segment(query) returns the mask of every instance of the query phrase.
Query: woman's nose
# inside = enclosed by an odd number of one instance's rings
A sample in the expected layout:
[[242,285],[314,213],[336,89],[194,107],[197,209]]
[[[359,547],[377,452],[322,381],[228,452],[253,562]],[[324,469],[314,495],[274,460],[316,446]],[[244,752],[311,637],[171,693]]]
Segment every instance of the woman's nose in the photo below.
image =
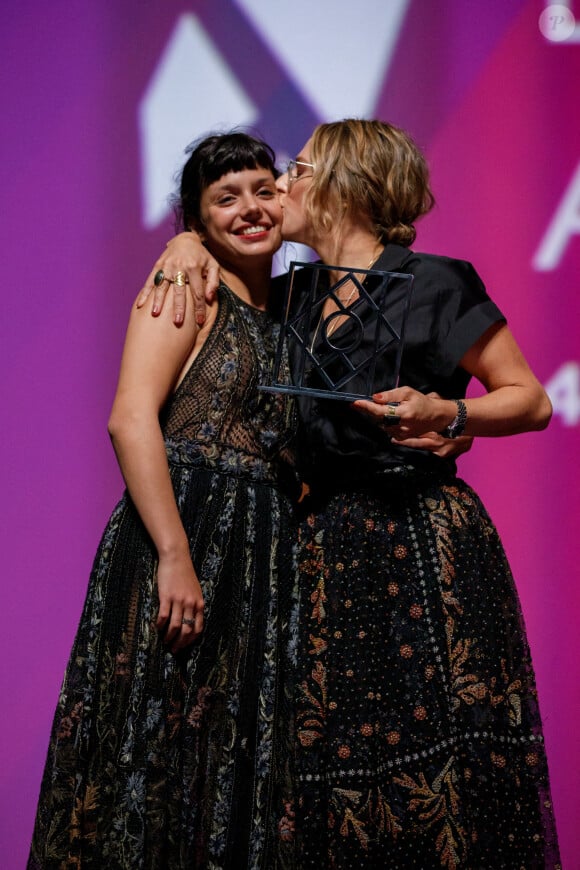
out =
[[276,188],[280,194],[287,194],[288,190],[288,174],[289,173],[285,172],[279,176],[276,181]]
[[257,214],[261,213],[262,209],[261,203],[258,199],[253,196],[248,196],[243,203],[243,207],[244,213],[248,215]]

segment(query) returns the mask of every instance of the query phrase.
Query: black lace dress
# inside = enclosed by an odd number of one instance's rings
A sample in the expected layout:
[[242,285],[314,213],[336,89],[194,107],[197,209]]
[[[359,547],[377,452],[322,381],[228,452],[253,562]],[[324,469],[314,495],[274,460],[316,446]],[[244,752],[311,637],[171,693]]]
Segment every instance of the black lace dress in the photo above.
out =
[[[302,867],[375,868],[394,870],[529,870],[560,866],[534,675],[517,592],[498,534],[477,494],[456,476],[454,464],[429,454],[396,447],[385,432],[341,401],[300,399],[305,435],[304,454],[313,495],[300,534],[300,597],[297,717],[299,802],[296,819]],[[457,363],[486,329],[503,320],[470,264],[410,252],[389,244],[374,268],[414,274],[415,281],[403,355],[401,383],[452,398],[463,396],[469,377]],[[352,305],[365,327],[358,353],[370,355],[375,326],[366,327],[364,307]],[[389,382],[392,360],[387,352],[377,363],[375,390]],[[332,344],[355,347],[348,318],[332,335]],[[319,330],[315,351],[329,359]],[[318,386],[315,373],[310,374],[309,386]]]
[[162,414],[162,423],[174,490],[205,599],[205,626],[201,642],[174,656],[165,649],[154,627],[157,607],[155,550],[129,497],[125,495],[111,516],[96,556],[84,609],[59,699],[40,796],[28,868],[124,868],[273,868],[293,865],[290,702],[287,671],[292,653],[292,615],[295,610],[295,539],[294,409],[288,398],[258,391],[256,386],[269,380],[278,331],[269,315],[249,307],[222,285],[216,323],[201,352]]

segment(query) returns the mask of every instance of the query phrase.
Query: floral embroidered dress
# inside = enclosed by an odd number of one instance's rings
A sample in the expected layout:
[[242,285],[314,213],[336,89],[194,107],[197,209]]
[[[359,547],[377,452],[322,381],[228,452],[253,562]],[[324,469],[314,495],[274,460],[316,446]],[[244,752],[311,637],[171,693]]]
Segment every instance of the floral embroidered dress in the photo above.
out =
[[248,306],[222,284],[216,323],[202,350],[162,413],[162,425],[176,498],[204,594],[206,623],[200,642],[175,655],[167,651],[154,627],[158,603],[156,591],[156,552],[127,493],[111,516],[95,559],[84,610],[64,680],[51,737],[28,868],[136,869],[141,868],[268,868],[292,866],[291,708],[287,681],[292,652],[291,621],[296,598],[294,501],[296,493],[293,447],[295,416],[290,400],[256,389],[268,381],[279,330],[268,314]]
[[[397,447],[387,434],[344,402],[309,398],[300,399],[311,499],[300,533],[300,597],[297,711],[297,827],[302,867],[407,870],[543,870],[560,866],[534,675],[517,592],[498,534],[477,494],[456,476],[454,464],[430,454]],[[488,329],[503,320],[470,264],[416,253],[389,244],[374,268],[415,275],[402,364],[401,383],[452,398],[463,397],[469,376],[458,364],[466,351]],[[324,347],[324,330],[320,330],[314,351],[332,371],[334,349],[344,343],[353,361],[372,352],[375,331],[362,304],[354,304],[349,318],[332,333],[332,346]],[[390,382],[392,359],[388,351],[377,362],[375,390]],[[309,386],[318,386],[316,371],[310,372]]]

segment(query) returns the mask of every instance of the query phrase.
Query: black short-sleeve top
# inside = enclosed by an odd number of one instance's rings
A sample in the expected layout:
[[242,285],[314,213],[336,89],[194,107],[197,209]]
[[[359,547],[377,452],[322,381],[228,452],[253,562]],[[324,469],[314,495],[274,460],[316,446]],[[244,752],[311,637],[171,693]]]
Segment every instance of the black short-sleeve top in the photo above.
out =
[[[482,282],[469,262],[428,254],[417,253],[395,244],[388,244],[373,267],[377,270],[410,274],[414,276],[399,378],[399,386],[408,385],[424,393],[434,391],[447,398],[463,398],[471,375],[458,365],[463,356],[492,325],[505,321],[504,316],[488,295]],[[305,396],[298,399],[302,429],[301,448],[303,474],[312,486],[360,484],[373,479],[377,473],[398,468],[455,472],[454,463],[435,456],[427,451],[412,450],[394,445],[387,434],[346,402]],[[386,354],[376,361],[373,392],[383,389],[392,382],[393,355]],[[348,386],[356,393],[356,381]],[[290,346],[291,360],[297,351]]]

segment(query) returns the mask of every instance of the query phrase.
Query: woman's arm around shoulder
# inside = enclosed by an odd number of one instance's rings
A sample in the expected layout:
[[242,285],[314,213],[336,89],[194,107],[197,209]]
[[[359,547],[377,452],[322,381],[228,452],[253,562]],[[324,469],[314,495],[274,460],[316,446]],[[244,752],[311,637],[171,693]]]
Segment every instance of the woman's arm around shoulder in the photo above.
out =
[[[167,243],[166,248],[154,265],[137,299],[137,308],[143,306],[152,292],[154,300],[151,310],[152,316],[158,316],[164,306],[169,287],[173,288],[172,299],[173,317],[175,325],[180,325],[185,315],[185,299],[187,291],[191,296],[198,326],[204,325],[208,305],[214,301],[219,281],[219,264],[202,243],[196,231],[181,232]],[[185,285],[171,284],[179,271],[185,276]]]

